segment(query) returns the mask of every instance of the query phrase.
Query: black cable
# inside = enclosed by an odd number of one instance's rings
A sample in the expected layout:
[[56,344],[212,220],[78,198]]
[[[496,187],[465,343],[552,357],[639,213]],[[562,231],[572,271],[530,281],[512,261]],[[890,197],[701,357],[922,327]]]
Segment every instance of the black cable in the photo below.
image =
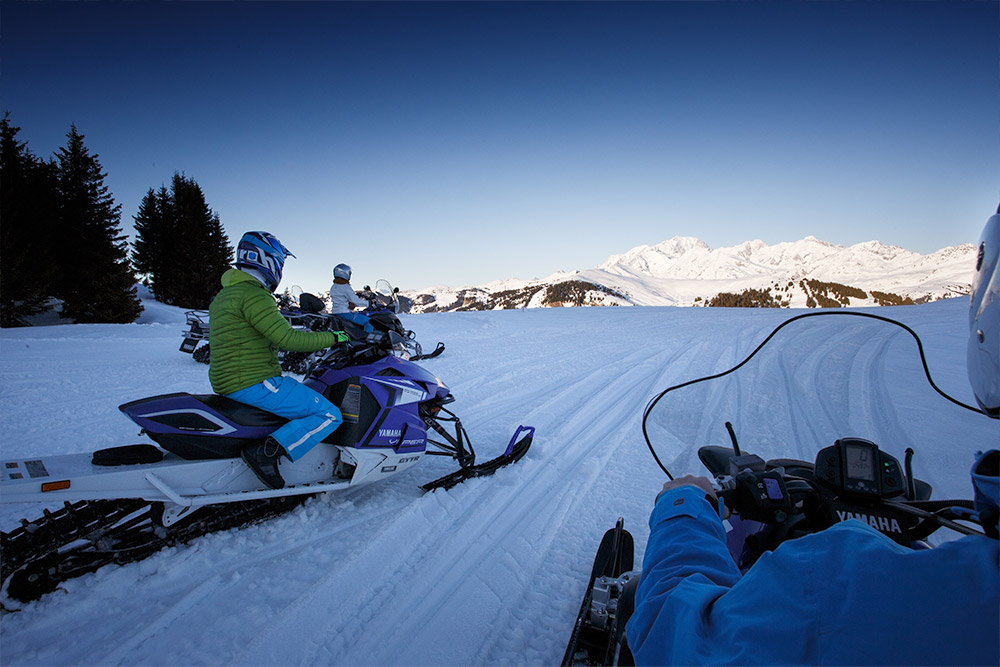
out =
[[931,377],[922,342],[916,332],[907,325],[889,318],[869,313],[850,311],[822,311],[801,314],[787,320],[778,326],[744,359],[737,365],[723,372],[689,381],[669,388],[652,398],[644,410],[642,422],[642,431],[648,448],[656,462],[670,480],[674,479],[672,475],[659,459],[650,440],[646,425],[648,415],[663,396],[672,391],[698,383],[723,377],[736,371],[747,363],[783,328],[795,321],[811,317],[824,316],[852,316],[873,319],[895,325],[905,330],[916,342],[925,376],[932,388],[943,397],[958,406],[979,414],[986,414],[981,410],[961,402],[946,394],[936,385]]

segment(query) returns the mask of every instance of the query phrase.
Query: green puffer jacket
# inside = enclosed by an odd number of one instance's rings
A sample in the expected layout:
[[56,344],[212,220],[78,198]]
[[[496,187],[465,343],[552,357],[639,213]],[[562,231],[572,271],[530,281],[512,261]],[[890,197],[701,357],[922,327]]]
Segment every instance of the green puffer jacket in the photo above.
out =
[[209,341],[211,350],[209,376],[213,391],[220,394],[228,394],[283,374],[276,353],[277,349],[301,352],[311,352],[332,346],[348,338],[341,332],[310,332],[294,330],[280,312],[273,295],[266,290],[256,278],[237,269],[230,269],[221,277],[223,288],[212,301],[209,311],[210,321]]

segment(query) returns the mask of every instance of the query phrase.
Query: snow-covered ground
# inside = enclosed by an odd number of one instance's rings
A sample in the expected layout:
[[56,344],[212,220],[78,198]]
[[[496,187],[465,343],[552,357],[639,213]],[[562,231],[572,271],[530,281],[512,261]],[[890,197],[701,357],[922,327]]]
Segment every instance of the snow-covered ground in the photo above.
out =
[[[386,482],[310,501],[288,515],[248,528],[210,535],[134,564],[104,568],[0,619],[0,662],[4,665],[548,665],[560,662],[598,540],[623,515],[641,556],[653,499],[665,480],[642,440],[641,415],[650,397],[673,384],[728,369],[795,311],[650,307],[546,309],[403,316],[427,350],[444,340],[447,352],[423,364],[448,384],[481,461],[497,455],[519,423],[537,427],[534,447],[519,464],[444,491],[422,494],[417,486],[453,469],[446,459],[432,458]],[[176,391],[209,392],[207,369],[179,351],[183,311],[148,302],[141,323],[130,325],[66,325],[0,330],[0,458],[79,452],[144,440],[116,406],[139,397]],[[973,414],[958,433],[941,416],[959,410],[895,370],[896,354],[863,346],[821,350],[820,361],[801,376],[784,368],[783,409],[798,413],[817,402],[809,383],[842,372],[853,424],[872,424],[871,438],[883,441],[905,422],[915,422],[927,442],[917,446],[915,469],[944,495],[969,496],[968,473],[974,451],[1000,443],[1000,425]],[[924,341],[932,373],[942,389],[960,400],[974,403],[965,374],[966,298],[917,306],[871,310],[912,325]],[[765,409],[749,400],[718,414],[716,429],[728,418],[741,432],[744,447],[765,456],[812,456],[787,442],[753,442],[752,427]],[[700,473],[694,448],[710,442],[667,443],[657,452],[675,474]],[[847,320],[821,317],[812,339],[797,339],[818,349],[839,339]],[[879,395],[894,393],[918,416],[891,414],[860,399],[869,388]],[[11,530],[21,517],[35,518],[40,505],[0,505],[0,529]],[[759,392],[779,391],[761,382]]]

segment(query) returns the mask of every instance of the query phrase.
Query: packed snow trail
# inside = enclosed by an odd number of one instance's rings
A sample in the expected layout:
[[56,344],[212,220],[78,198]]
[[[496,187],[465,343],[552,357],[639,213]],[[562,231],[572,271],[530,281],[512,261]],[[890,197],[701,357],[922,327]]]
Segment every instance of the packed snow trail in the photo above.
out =
[[[111,566],[65,584],[62,590],[0,618],[0,662],[4,665],[260,665],[390,665],[555,664],[560,661],[600,536],[623,515],[641,557],[652,501],[665,479],[642,442],[640,418],[649,398],[670,385],[730,368],[795,311],[655,308],[580,308],[403,316],[421,340],[444,340],[447,352],[422,364],[448,384],[457,400],[451,408],[462,418],[481,462],[498,455],[519,423],[537,428],[534,445],[522,462],[451,488],[421,495],[418,486],[452,470],[450,462],[433,457],[383,483],[314,499],[293,512],[256,526],[209,535],[128,566]],[[174,391],[208,392],[207,368],[178,351],[183,311],[149,303],[148,324],[59,326],[0,330],[0,421],[4,458],[85,451],[142,440],[116,406],[139,397]],[[925,336],[936,380],[959,399],[972,400],[964,378],[964,299],[917,307],[877,310],[904,319]],[[891,383],[879,375],[879,350],[849,360],[852,382]],[[702,473],[692,446],[658,452],[674,474]],[[20,518],[41,514],[38,505],[0,505],[0,528],[11,530]],[[957,487],[967,484],[967,452],[944,473]],[[735,423],[753,417],[734,413]]]

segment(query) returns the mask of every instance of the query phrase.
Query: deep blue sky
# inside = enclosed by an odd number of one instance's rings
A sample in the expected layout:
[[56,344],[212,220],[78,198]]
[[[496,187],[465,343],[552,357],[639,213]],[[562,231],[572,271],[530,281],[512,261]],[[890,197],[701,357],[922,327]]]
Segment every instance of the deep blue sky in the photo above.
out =
[[772,244],[812,236],[844,245],[875,239],[922,253],[973,241],[1000,200],[1000,2],[992,1],[763,3],[703,2],[580,3],[88,2],[3,2],[0,6],[0,103],[34,154],[50,158],[73,123],[102,163],[127,232],[144,193],[182,172],[198,181],[233,241],[251,228],[273,231],[300,258],[287,264],[284,282],[317,292],[329,287],[332,266],[343,261],[355,267],[355,286],[384,277],[406,290],[440,284],[456,286],[594,267],[612,254],[679,235],[700,237],[715,248],[758,238]]

